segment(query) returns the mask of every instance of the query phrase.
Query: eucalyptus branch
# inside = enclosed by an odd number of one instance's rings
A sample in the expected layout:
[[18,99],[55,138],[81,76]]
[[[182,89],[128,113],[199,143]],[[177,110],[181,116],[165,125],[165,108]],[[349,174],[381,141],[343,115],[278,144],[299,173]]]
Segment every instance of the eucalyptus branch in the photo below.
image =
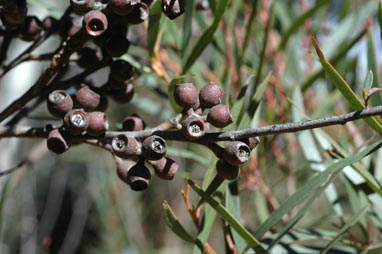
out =
[[[216,132],[208,133],[200,139],[196,141],[191,141],[185,138],[181,132],[177,130],[161,130],[157,128],[134,132],[124,131],[107,131],[104,136],[98,137],[94,137],[86,135],[80,136],[72,136],[77,140],[92,140],[96,139],[101,140],[109,140],[121,134],[123,134],[140,140],[155,134],[167,140],[170,140],[199,143],[211,147],[207,144],[214,142],[240,140],[246,138],[257,136],[263,136],[284,133],[289,133],[335,125],[342,125],[348,122],[374,116],[382,115],[382,106],[378,106],[356,111],[345,114],[305,121],[271,125],[254,128],[250,128],[236,131],[222,132]],[[45,128],[35,128],[27,126],[16,126],[12,127],[8,126],[0,126],[0,138],[9,137],[40,138],[46,138],[48,135],[48,130]]]

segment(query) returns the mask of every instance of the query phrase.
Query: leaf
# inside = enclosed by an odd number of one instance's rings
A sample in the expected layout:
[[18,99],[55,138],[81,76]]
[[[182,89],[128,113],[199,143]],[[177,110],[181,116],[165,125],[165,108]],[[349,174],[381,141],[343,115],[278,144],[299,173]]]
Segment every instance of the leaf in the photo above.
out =
[[373,84],[373,74],[372,70],[369,70],[369,71],[364,81],[363,86],[366,90],[366,92],[369,92]]
[[310,18],[322,7],[326,5],[331,1],[327,0],[320,0],[322,1],[317,1],[315,5],[310,9],[295,19],[293,23],[292,24],[284,34],[283,32],[282,40],[279,46],[279,50],[284,48],[286,45],[290,37],[291,36],[295,33],[296,33],[299,27],[303,27],[305,23],[306,20]]
[[340,231],[336,237],[328,243],[328,244],[321,253],[325,254],[326,253],[327,253],[336,242],[350,229],[350,227],[354,225],[361,217],[370,207],[370,204],[369,204],[358,212],[358,213],[348,220],[348,221]]
[[216,13],[215,18],[212,24],[203,34],[193,49],[191,54],[188,58],[185,65],[184,65],[182,73],[186,73],[203,52],[206,47],[212,42],[214,35],[218,27],[219,23],[222,18],[225,11],[230,1],[228,0],[221,0],[218,5]]
[[362,151],[347,158],[339,161],[331,166],[321,173],[315,176],[307,183],[303,187],[299,188],[296,192],[280,205],[260,227],[256,232],[255,237],[260,238],[276,223],[281,219],[283,215],[298,204],[317,188],[329,180],[330,176],[341,170],[345,167],[354,163],[377,150],[382,146],[382,141],[379,141],[368,147]]
[[150,9],[149,22],[147,34],[147,46],[149,53],[150,58],[154,57],[155,46],[158,36],[160,28],[160,21],[162,13],[161,5],[161,1],[156,1]]
[[194,189],[197,194],[205,199],[228,224],[244,239],[249,246],[251,248],[257,253],[263,254],[264,253],[268,253],[260,244],[260,243],[254,236],[249,233],[247,229],[246,229],[228,212],[226,208],[225,208],[213,198],[207,195],[206,194],[202,189],[195,184],[192,180],[188,179],[188,184]]
[[192,21],[194,9],[194,0],[187,0],[185,4],[185,16],[183,26],[183,34],[182,45],[181,49],[183,53],[183,57],[185,57],[189,54],[188,53],[190,46],[191,33],[192,25]]
[[[341,76],[334,68],[326,59],[317,42],[314,36],[312,35],[313,44],[319,57],[321,63],[325,71],[333,83],[342,94],[345,98],[355,110],[361,110],[364,108],[364,104],[360,99],[353,91],[347,83]],[[382,133],[382,123],[380,119],[376,117],[371,117],[364,119],[371,127],[379,133]]]
[[167,201],[164,201],[163,204],[163,208],[165,213],[166,223],[173,232],[178,236],[185,241],[192,243],[194,243],[194,238],[186,231],[177,218],[173,212]]

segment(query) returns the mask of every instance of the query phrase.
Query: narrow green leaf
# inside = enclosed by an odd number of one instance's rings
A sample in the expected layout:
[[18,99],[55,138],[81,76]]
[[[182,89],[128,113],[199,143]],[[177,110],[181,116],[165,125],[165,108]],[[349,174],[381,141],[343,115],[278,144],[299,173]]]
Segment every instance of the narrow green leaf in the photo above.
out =
[[[372,27],[367,28],[367,55],[368,69],[372,71],[374,75],[374,81],[375,79],[374,85],[372,81],[372,86],[375,87],[382,87],[381,81],[381,77],[378,66],[376,47],[374,40],[374,36]],[[380,105],[382,104],[382,100],[381,93],[379,93],[375,96],[372,96],[370,99],[372,105]]]
[[[325,71],[334,84],[350,104],[355,110],[361,110],[364,108],[364,104],[360,99],[353,91],[347,83],[342,77],[326,59],[317,42],[314,36],[312,36],[313,44],[319,57],[321,63]],[[364,119],[371,127],[379,133],[382,133],[382,123],[380,119],[376,117],[371,117]]]
[[183,26],[183,32],[182,45],[181,49],[183,53],[183,55],[182,60],[185,61],[187,56],[189,55],[190,44],[192,25],[192,21],[194,9],[194,0],[187,0],[185,4],[185,16]]
[[295,19],[291,26],[288,29],[284,34],[283,32],[282,40],[279,47],[279,50],[284,48],[286,45],[290,37],[291,36],[295,33],[296,33],[299,28],[304,26],[306,20],[311,18],[320,8],[326,5],[331,1],[328,0],[320,0],[322,1],[317,1],[315,5],[310,9]]
[[195,240],[194,239],[184,228],[181,224],[178,219],[175,215],[171,208],[167,202],[168,201],[164,201],[163,204],[163,208],[165,213],[166,223],[172,231],[182,239],[185,241],[189,242],[194,243]]
[[380,30],[380,34],[382,39],[382,4],[380,1],[378,4],[378,19]]
[[188,58],[184,67],[183,68],[183,74],[187,72],[202,53],[207,46],[211,43],[214,37],[214,35],[218,27],[219,23],[222,18],[225,11],[230,1],[228,0],[221,0],[220,2],[219,0],[219,5],[216,12],[215,18],[212,24],[203,34],[193,49],[191,54]]
[[358,212],[358,213],[351,218],[349,220],[340,231],[336,237],[328,243],[328,244],[321,253],[323,254],[327,253],[338,240],[357,222],[366,211],[370,208],[370,204],[369,204]]
[[218,202],[213,198],[207,195],[206,194],[200,187],[195,184],[192,180],[188,179],[188,184],[194,189],[197,194],[205,199],[216,211],[242,238],[246,241],[250,248],[251,248],[257,253],[263,254],[264,253],[268,253],[260,244],[260,242],[248,232],[248,230],[243,227],[227,210],[225,207],[224,207]]
[[369,70],[369,71],[364,81],[363,86],[366,90],[366,92],[369,92],[373,84],[373,74],[372,70]]
[[[205,191],[206,194],[210,196],[219,188],[222,183],[223,183],[224,179],[218,175],[215,175],[215,176],[211,183],[210,183]],[[205,200],[202,198],[201,198],[198,203],[196,207],[200,207],[204,202]]]
[[216,0],[208,0],[209,4],[210,7],[212,12],[215,14],[216,10]]
[[154,49],[158,36],[160,28],[160,21],[162,13],[161,5],[161,1],[156,1],[150,9],[149,22],[147,34],[147,46],[149,53],[150,58],[154,57]]
[[347,158],[339,161],[331,166],[321,173],[315,176],[307,183],[281,204],[279,208],[273,212],[270,216],[260,227],[257,231],[255,235],[256,238],[260,238],[276,223],[281,219],[283,215],[298,204],[317,188],[329,180],[330,176],[338,171],[342,170],[343,168],[356,162],[368,155],[379,149],[382,145],[382,141],[379,141],[368,147],[362,151]]

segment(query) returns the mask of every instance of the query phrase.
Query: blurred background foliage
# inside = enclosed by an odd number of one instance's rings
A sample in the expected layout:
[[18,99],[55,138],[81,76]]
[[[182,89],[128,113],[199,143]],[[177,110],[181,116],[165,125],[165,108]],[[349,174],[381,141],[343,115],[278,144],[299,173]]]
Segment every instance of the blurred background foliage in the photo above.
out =
[[[0,253],[202,253],[200,245],[185,241],[178,235],[185,230],[190,237],[206,244],[205,253],[254,253],[248,246],[250,241],[249,234],[271,253],[318,253],[326,248],[327,253],[382,253],[382,187],[382,150],[365,157],[366,153],[354,157],[379,139],[378,132],[361,119],[341,126],[328,127],[318,130],[261,137],[261,143],[252,154],[237,181],[223,183],[214,195],[228,211],[228,218],[208,205],[203,205],[199,215],[199,229],[195,226],[181,193],[189,188],[188,201],[195,206],[199,199],[198,194],[186,184],[186,177],[205,189],[214,176],[215,157],[210,151],[198,145],[175,142],[170,143],[168,154],[179,163],[179,170],[173,181],[169,182],[153,177],[149,189],[142,193],[133,192],[117,178],[115,162],[109,153],[88,145],[78,145],[59,157],[47,151],[44,140],[0,140],[1,169],[11,168],[22,162],[18,170],[1,178],[0,221]],[[124,117],[137,112],[151,128],[175,115],[177,109],[172,107],[171,88],[179,81],[192,81],[202,88],[209,80],[223,85],[226,95],[225,102],[230,105],[235,121],[224,130],[229,130],[311,119],[350,112],[356,107],[342,95],[336,83],[326,75],[313,46],[311,36],[314,34],[326,58],[346,81],[351,89],[362,99],[362,88],[382,87],[381,66],[381,29],[378,17],[378,0],[344,0],[338,1],[318,0],[208,1],[209,7],[203,11],[195,7],[202,1],[186,0],[186,13],[174,21],[160,14],[160,0],[152,5],[150,21],[144,24],[130,27],[128,37],[132,44],[128,53],[122,57],[136,67],[139,73],[135,80],[136,93],[132,103],[125,105],[110,103],[107,113],[113,128],[117,128]],[[25,63],[10,72],[1,82],[1,104],[2,108],[33,84],[37,74],[45,64]],[[60,17],[70,1],[28,0],[31,13],[43,18],[47,15]],[[51,123],[45,105],[41,105],[21,124],[35,126]],[[109,70],[105,68],[91,76],[98,85],[103,84]],[[48,52],[56,47],[59,39],[53,37],[40,48],[41,52]],[[12,45],[9,59],[23,48],[29,45],[19,40]],[[248,234],[236,230],[232,225],[234,217],[248,230]],[[333,171],[321,182],[313,177],[328,168]],[[370,105],[381,105],[381,93],[374,93],[370,100]],[[69,76],[80,71],[74,67],[69,70]],[[339,168],[330,168],[337,162]],[[175,224],[175,215],[181,224]]]

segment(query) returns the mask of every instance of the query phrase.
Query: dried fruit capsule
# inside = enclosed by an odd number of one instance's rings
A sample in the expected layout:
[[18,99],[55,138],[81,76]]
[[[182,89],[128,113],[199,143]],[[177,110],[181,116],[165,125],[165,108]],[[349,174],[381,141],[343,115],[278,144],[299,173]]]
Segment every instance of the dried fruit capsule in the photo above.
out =
[[133,167],[136,163],[137,162],[130,160],[126,160],[117,163],[117,174],[120,179],[127,184],[130,184],[128,177],[128,173],[132,166]]
[[82,109],[73,109],[66,113],[65,117],[64,118],[64,124],[66,129],[70,134],[75,135],[81,135],[86,129],[88,125],[89,121],[87,113]]
[[151,177],[151,174],[148,168],[144,165],[144,161],[140,161],[137,163],[132,167],[130,169],[128,172],[128,178],[129,184],[131,189],[135,191],[142,191],[148,188]]
[[159,177],[166,180],[171,180],[175,177],[174,176],[178,169],[178,165],[175,161],[170,158],[166,157],[164,157],[159,160],[155,161],[151,161],[151,165],[153,166],[155,174]]
[[134,93],[134,87],[133,85],[129,80],[128,83],[125,87],[124,89],[110,89],[108,92],[108,93],[115,102],[122,104],[130,102],[133,97]]
[[109,5],[108,5],[113,12],[117,14],[122,16],[127,15],[131,12],[136,4],[140,1],[136,0],[109,0]]
[[231,180],[235,179],[239,176],[240,172],[240,168],[236,165],[232,165],[227,162],[223,159],[221,159],[217,162],[216,166],[217,174],[221,177],[227,180]]
[[69,16],[61,22],[60,23],[59,31],[58,32],[60,36],[65,38],[68,36],[72,36],[81,30],[82,24],[82,19],[78,18],[74,18],[70,16]]
[[97,54],[97,50],[94,49],[89,47],[82,47],[77,51],[78,57],[77,63],[78,65],[79,66],[86,69],[92,66],[99,61],[99,57]]
[[66,91],[62,90],[55,90],[49,94],[47,102],[47,107],[49,111],[53,116],[62,117],[73,108],[73,101],[69,94]]
[[221,103],[223,99],[224,93],[221,87],[217,84],[213,82],[210,82],[200,90],[199,95],[200,105],[204,108],[210,108]]
[[137,115],[135,114],[133,115],[125,117],[122,124],[122,130],[127,131],[140,131],[145,129],[146,125],[145,122]]
[[239,141],[241,141],[248,145],[251,150],[252,150],[258,145],[260,141],[259,137],[255,136],[257,137],[252,137],[241,140]]
[[49,16],[45,18],[42,22],[42,26],[44,30],[48,30],[52,28],[53,25],[57,24],[58,20],[55,18],[51,16]]
[[123,82],[127,80],[131,79],[134,73],[134,69],[127,61],[121,60],[115,60],[117,61],[113,61],[110,66],[110,78],[115,80],[118,81]]
[[100,102],[100,98],[101,96],[86,86],[84,86],[76,92],[76,100],[79,105],[87,111],[92,111],[95,109],[96,109]]
[[32,41],[36,40],[40,37],[41,33],[42,29],[43,30],[41,22],[37,17],[33,16],[28,16],[25,21],[24,25],[21,30],[20,34],[20,38],[23,40],[28,41]]
[[127,52],[130,45],[130,43],[126,37],[125,35],[119,34],[113,34],[108,38],[106,39],[105,44],[105,49],[108,54],[112,57],[119,57],[126,53]]
[[87,128],[86,131],[89,135],[95,136],[99,136],[103,134],[108,130],[109,126],[108,120],[106,114],[103,112],[96,111],[89,113],[88,117],[89,119],[89,123]]
[[62,130],[58,129],[53,129],[53,130],[49,132],[47,140],[47,146],[49,150],[57,154],[61,154],[68,150],[70,147],[71,143],[69,138]]
[[197,102],[199,100],[198,95],[198,91],[196,87],[193,83],[182,83],[184,84],[180,84],[176,85],[174,92],[174,98],[177,104],[184,108],[184,109],[188,109],[194,106]]
[[128,158],[134,155],[136,155],[140,154],[141,149],[140,145],[136,139],[132,137],[129,137],[123,134],[122,134],[113,138],[112,143],[112,148],[115,154],[119,157],[124,158]]
[[162,0],[162,10],[165,15],[171,19],[175,19],[176,18],[185,12],[185,5],[184,0]]
[[228,106],[226,105],[220,104],[211,108],[207,116],[207,121],[214,126],[220,128],[222,128],[228,126],[231,122],[232,124],[232,117]]
[[187,139],[191,140],[195,140],[199,139],[204,136],[206,132],[205,123],[201,118],[195,115],[192,115],[185,120],[183,121],[181,130],[183,134]]
[[26,0],[21,0],[17,1],[13,0],[6,0],[2,1],[2,3],[3,8],[2,9],[2,15],[4,20],[6,24],[5,25],[9,24],[14,25],[18,25],[23,24],[26,18],[27,14],[27,5]]
[[91,10],[93,10],[92,9],[94,5],[94,0],[70,0],[70,5],[72,9],[76,12],[80,14],[83,14]]
[[233,165],[240,165],[248,161],[250,154],[251,151],[248,145],[247,146],[244,142],[238,141],[234,141],[229,143],[225,146],[224,153],[224,159],[229,163]]
[[149,15],[149,7],[145,3],[141,2],[134,6],[132,10],[126,17],[127,22],[130,24],[139,24],[143,22],[148,19]]
[[97,111],[105,112],[108,106],[108,99],[105,95],[101,95],[100,102],[96,109],[94,110]]
[[97,10],[92,10],[94,11],[90,11],[84,15],[83,20],[83,25],[88,34],[92,36],[98,36],[105,32],[107,30],[108,24],[106,16],[102,12]]
[[158,136],[154,135],[147,137],[142,143],[142,156],[147,160],[158,160],[162,158],[166,154],[167,148],[166,141],[162,138]]

